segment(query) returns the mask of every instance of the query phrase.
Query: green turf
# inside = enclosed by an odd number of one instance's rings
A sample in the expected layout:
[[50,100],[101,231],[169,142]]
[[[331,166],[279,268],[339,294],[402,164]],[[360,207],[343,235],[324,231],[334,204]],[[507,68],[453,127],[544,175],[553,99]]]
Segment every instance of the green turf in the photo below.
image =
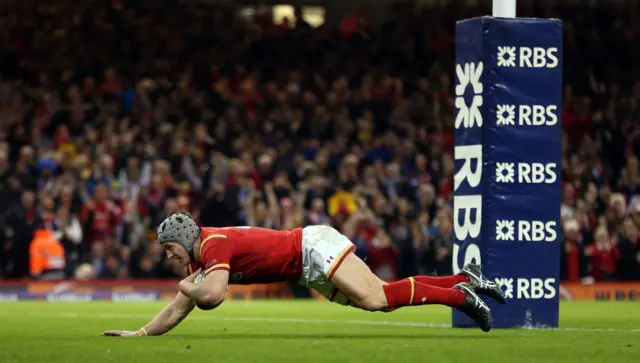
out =
[[[419,307],[402,309],[389,314],[364,312],[319,301],[229,301],[213,312],[196,311],[176,329],[164,337],[124,338],[101,337],[100,333],[106,329],[134,330],[145,324],[164,304],[160,303],[58,303],[44,302],[0,304],[0,363],[22,362],[83,363],[116,362],[120,363],[155,362],[185,363],[189,360],[201,362],[323,362],[431,362],[435,363],[456,362],[581,362],[640,362],[640,303],[580,302],[563,303],[561,307],[561,326],[575,330],[542,331],[538,330],[493,330],[486,334],[478,329],[455,329],[437,326],[450,323],[450,310],[438,307]],[[434,327],[419,326],[432,323]]]

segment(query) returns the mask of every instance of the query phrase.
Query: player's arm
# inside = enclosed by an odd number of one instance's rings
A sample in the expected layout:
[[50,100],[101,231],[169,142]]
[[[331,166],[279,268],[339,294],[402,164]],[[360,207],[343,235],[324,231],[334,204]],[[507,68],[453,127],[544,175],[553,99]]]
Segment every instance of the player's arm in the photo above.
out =
[[195,306],[194,302],[182,293],[179,291],[174,300],[159,312],[148,324],[136,331],[124,331],[116,330],[106,331],[101,335],[106,336],[147,336],[162,335],[172,329],[185,319]]
[[195,274],[186,278],[179,283],[179,289],[184,295],[193,300],[200,309],[207,310],[213,309],[223,302],[227,294],[230,266],[230,262],[232,254],[233,240],[227,238],[227,236],[222,234],[216,234],[205,237],[202,242],[201,247],[201,260],[204,267],[204,280],[198,284],[194,284]]
[[179,284],[180,292],[195,302],[200,309],[207,310],[214,309],[222,303],[226,297],[228,286],[229,274],[228,265],[222,265],[220,266],[215,266],[211,269],[206,271],[205,279],[199,284],[193,283],[193,279],[189,278],[182,280]]

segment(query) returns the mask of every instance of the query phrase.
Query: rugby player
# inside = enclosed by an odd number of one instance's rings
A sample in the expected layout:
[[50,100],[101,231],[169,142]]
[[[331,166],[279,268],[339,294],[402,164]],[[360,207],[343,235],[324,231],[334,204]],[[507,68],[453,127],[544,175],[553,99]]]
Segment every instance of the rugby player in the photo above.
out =
[[388,312],[401,307],[436,304],[448,306],[460,310],[472,319],[485,333],[491,329],[491,312],[486,303],[481,300],[477,293],[486,295],[504,304],[505,300],[501,290],[494,282],[487,280],[477,265],[467,264],[459,274],[439,277],[427,276],[415,276],[391,283],[380,280],[354,252],[355,247],[351,241],[332,227],[319,225],[285,231],[251,227],[236,227],[212,228],[198,226],[191,216],[183,212],[177,212],[170,215],[162,222],[157,231],[158,241],[165,248],[168,258],[176,261],[185,266],[189,276],[179,282],[179,291],[175,299],[162,310],[152,321],[137,331],[104,331],[104,336],[151,336],[164,334],[179,324],[196,306],[204,310],[214,309],[225,300],[229,284],[245,284],[296,281],[306,287],[314,289],[333,302],[366,310]]

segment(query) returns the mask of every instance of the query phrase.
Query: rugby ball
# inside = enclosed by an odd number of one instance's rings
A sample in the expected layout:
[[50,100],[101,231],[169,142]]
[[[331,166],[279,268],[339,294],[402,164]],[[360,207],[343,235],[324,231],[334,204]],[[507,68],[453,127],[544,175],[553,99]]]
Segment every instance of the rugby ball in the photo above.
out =
[[195,277],[194,282],[195,284],[199,284],[203,282],[205,277],[205,276],[204,272],[201,272]]

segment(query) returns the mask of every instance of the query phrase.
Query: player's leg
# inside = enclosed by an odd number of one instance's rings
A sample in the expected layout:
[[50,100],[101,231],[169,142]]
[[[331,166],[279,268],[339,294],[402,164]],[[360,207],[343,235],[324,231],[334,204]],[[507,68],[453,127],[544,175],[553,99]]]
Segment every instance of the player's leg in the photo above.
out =
[[413,276],[413,279],[417,282],[439,287],[450,288],[461,283],[468,283],[473,287],[475,292],[481,294],[485,295],[494,299],[500,303],[505,304],[506,300],[502,291],[496,283],[486,278],[478,265],[468,263],[458,274],[447,276]]
[[461,283],[451,288],[443,288],[417,282],[412,278],[405,279],[391,283],[384,283],[374,274],[363,261],[351,252],[341,260],[341,264],[337,267],[330,278],[330,282],[349,299],[351,305],[370,311],[387,311],[406,306],[411,306],[436,304],[449,306],[460,310],[470,317],[485,331],[489,331],[491,327],[491,313],[489,308],[475,293],[470,285],[466,283]]
[[[346,296],[351,305],[371,311],[377,311],[396,308],[409,305],[440,304],[458,308],[464,301],[466,295],[459,289],[437,287],[418,282],[413,278],[401,280],[387,285],[377,277],[362,260],[353,253],[355,246],[348,238],[330,226],[311,226],[303,229],[303,260],[308,268],[307,278],[302,282],[313,288],[327,290],[320,292],[331,300],[340,303],[342,299],[336,299],[338,294]],[[332,286],[316,283],[326,279],[330,282]],[[321,273],[323,278],[314,274],[316,270]]]
[[342,261],[340,265],[330,278],[330,282],[347,296],[353,305],[371,311],[378,311],[412,305],[439,304],[456,308],[464,302],[465,296],[464,292],[459,289],[445,288],[420,283],[411,278],[406,279],[391,283],[385,283],[378,278],[361,259],[350,252]]
[[470,283],[468,276],[461,274],[446,276],[413,276],[414,280],[417,282],[439,287],[450,288],[460,283]]
[[309,226],[304,229],[302,239],[303,271],[300,282],[304,286],[315,289],[332,301],[345,305],[350,305],[370,311],[389,311],[400,307],[414,305],[441,304],[456,308],[464,312],[472,318],[486,331],[490,330],[491,314],[489,309],[468,284],[459,284],[451,288],[443,288],[417,282],[412,278],[387,284],[379,279],[360,258],[353,253],[355,247],[348,238],[329,226]]

